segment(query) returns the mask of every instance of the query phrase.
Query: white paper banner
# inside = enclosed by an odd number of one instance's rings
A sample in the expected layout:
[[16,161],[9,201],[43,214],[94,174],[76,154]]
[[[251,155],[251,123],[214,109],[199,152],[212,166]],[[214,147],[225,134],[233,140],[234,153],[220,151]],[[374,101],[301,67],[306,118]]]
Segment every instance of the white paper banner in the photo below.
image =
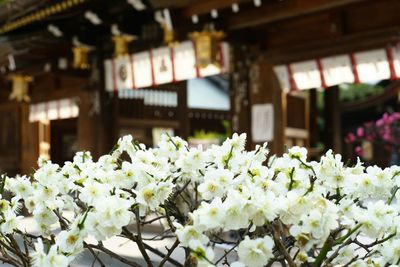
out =
[[357,65],[357,70],[360,82],[375,82],[386,79],[390,79],[390,68],[387,59],[387,55],[385,49],[378,49],[369,51],[356,53],[355,57]]
[[130,56],[121,56],[114,59],[114,76],[116,79],[116,85],[118,89],[118,90],[125,89],[133,89],[134,87],[133,75],[132,62]]
[[322,69],[323,67],[323,73],[326,85],[327,86],[334,86],[343,83],[354,83],[354,75],[352,71],[351,63],[349,55],[340,55],[338,56],[325,58],[321,59]]
[[78,117],[79,113],[79,108],[74,98],[67,99],[55,100],[46,102],[36,103],[30,104],[29,122],[32,122],[48,120],[53,120],[74,118]]
[[152,50],[152,56],[154,72],[155,84],[160,84],[169,83],[173,81],[173,66],[171,58],[171,48],[167,47],[163,47]]
[[315,60],[310,60],[312,61],[307,61],[291,64],[292,71],[293,73],[293,77],[298,89],[302,90],[306,89],[315,88],[320,88],[321,86],[321,79],[319,70],[317,64]]
[[176,80],[179,81],[191,79],[196,78],[196,60],[194,47],[192,41],[185,41],[179,45],[174,48],[174,54],[175,74]]
[[150,52],[146,51],[147,52],[144,52],[133,54],[133,59],[132,57],[134,68],[134,75],[135,87],[140,88],[152,86],[153,82],[152,77],[152,68],[151,63]]
[[114,91],[113,68],[112,64],[113,64],[111,59],[108,59],[104,61],[105,80],[105,87],[107,91]]

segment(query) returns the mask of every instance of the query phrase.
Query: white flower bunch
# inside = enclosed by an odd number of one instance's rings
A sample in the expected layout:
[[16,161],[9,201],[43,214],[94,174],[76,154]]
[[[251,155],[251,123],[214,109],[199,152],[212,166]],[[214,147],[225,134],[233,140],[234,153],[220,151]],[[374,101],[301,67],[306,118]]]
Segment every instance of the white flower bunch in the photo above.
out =
[[[375,266],[400,266],[400,234],[398,229],[400,222],[400,166],[383,169],[375,166],[365,167],[359,160],[355,166],[344,165],[341,156],[328,151],[319,161],[308,161],[306,148],[293,147],[281,157],[268,155],[267,145],[258,146],[252,151],[245,151],[246,136],[235,134],[220,146],[214,146],[206,150],[201,147],[189,148],[186,142],[178,137],[163,136],[158,148],[147,148],[129,136],[122,137],[111,153],[94,160],[89,152],[80,152],[62,166],[39,159],[39,168],[32,175],[9,178],[3,175],[0,184],[1,196],[6,190],[12,194],[11,198],[0,198],[0,261],[16,266],[62,267],[71,265],[75,258],[85,250],[93,254],[94,260],[105,266],[97,255],[99,250],[130,266],[140,266],[137,262],[114,253],[103,245],[103,241],[114,236],[119,236],[136,243],[148,266],[163,265],[167,262],[176,266],[209,266],[256,267],[271,266],[276,262],[284,266]],[[163,228],[162,234],[150,240],[176,237],[173,245],[163,252],[147,244],[143,234],[143,226],[159,221]],[[39,235],[24,232],[20,226],[22,206],[33,217],[40,231]],[[184,259],[174,259],[171,252],[182,246],[186,251]],[[88,242],[88,237],[94,238],[98,243]],[[228,247],[222,253],[221,246]]]

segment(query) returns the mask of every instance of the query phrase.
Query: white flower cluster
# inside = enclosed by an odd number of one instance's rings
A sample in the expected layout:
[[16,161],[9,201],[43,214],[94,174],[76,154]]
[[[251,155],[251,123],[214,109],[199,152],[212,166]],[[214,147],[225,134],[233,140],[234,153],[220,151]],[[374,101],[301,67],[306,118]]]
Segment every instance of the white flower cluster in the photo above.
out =
[[[268,151],[265,144],[250,151],[245,150],[246,135],[235,134],[221,145],[205,150],[201,147],[189,148],[186,142],[178,137],[163,136],[158,148],[148,148],[134,141],[131,136],[122,137],[111,154],[105,155],[94,161],[88,152],[78,152],[72,162],[67,162],[62,166],[46,161],[39,160],[39,169],[31,176],[2,179],[4,188],[14,194],[11,200],[0,199],[0,246],[6,236],[24,234],[17,229],[22,216],[17,216],[22,203],[33,216],[41,232],[40,236],[28,236],[35,244],[33,253],[29,256],[36,266],[68,266],[75,257],[85,249],[92,249],[84,240],[91,235],[101,244],[94,248],[102,250],[101,242],[117,234],[137,243],[146,259],[146,247],[140,235],[129,232],[127,225],[134,223],[139,227],[150,221],[145,217],[154,216],[165,226],[165,234],[174,234],[181,246],[187,248],[190,252],[185,260],[203,266],[262,267],[277,262],[284,262],[289,266],[398,266],[400,262],[400,234],[397,228],[400,224],[400,168],[396,166],[384,169],[375,166],[365,167],[359,162],[353,166],[345,166],[340,156],[329,151],[318,161],[307,161],[307,149],[294,146],[281,157],[270,156],[267,162]],[[222,256],[215,253],[217,243],[232,246]],[[75,217],[68,220],[64,214],[68,211],[74,211]],[[54,236],[54,224],[58,224],[62,231]]]

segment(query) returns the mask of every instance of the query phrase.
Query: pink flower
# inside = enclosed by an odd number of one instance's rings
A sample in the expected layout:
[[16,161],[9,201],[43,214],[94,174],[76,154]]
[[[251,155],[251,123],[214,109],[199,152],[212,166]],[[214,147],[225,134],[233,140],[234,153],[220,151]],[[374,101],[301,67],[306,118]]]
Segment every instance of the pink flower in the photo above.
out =
[[384,122],[384,120],[382,119],[380,119],[376,121],[376,126],[379,127],[383,126]]
[[355,141],[356,140],[356,136],[352,133],[349,133],[346,138],[346,140],[345,138],[346,143],[351,143]]
[[357,146],[355,149],[356,154],[361,157],[362,157],[364,153],[363,154],[363,150],[361,146]]
[[360,127],[357,129],[357,136],[359,137],[363,137],[364,135],[364,128]]

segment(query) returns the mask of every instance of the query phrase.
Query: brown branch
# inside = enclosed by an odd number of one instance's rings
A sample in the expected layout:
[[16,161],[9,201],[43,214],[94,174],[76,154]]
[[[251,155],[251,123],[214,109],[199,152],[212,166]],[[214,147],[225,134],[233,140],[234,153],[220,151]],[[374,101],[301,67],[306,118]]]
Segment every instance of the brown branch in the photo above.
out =
[[161,219],[167,217],[164,215],[160,216],[149,220],[147,221],[141,222],[142,225],[146,224],[150,224]]
[[291,257],[286,249],[286,248],[281,239],[274,227],[274,226],[269,227],[271,228],[270,230],[272,234],[275,244],[278,249],[282,254],[290,267],[297,267],[297,266]]
[[142,267],[141,265],[133,261],[127,259],[110,250],[103,246],[103,245],[101,242],[96,245],[92,244],[87,244],[85,241],[84,243],[84,247],[86,248],[90,247],[101,251],[105,253],[111,257],[118,260],[119,261],[133,267]]
[[[123,237],[124,237],[136,243],[137,243],[137,236],[133,235],[126,227],[123,227]],[[152,247],[145,243],[143,243],[144,247],[148,250],[160,257],[163,258],[167,255],[166,254]],[[170,257],[166,260],[176,266],[180,267],[184,266],[182,264],[175,260]]]
[[102,267],[106,267],[106,266],[101,260],[98,256],[98,252],[97,254],[94,252],[93,248],[89,246],[85,246],[90,252],[93,256],[94,258],[94,262],[93,260],[92,266],[94,266],[94,263],[97,261],[101,266]]
[[160,263],[159,266],[160,267],[164,266],[164,265],[168,259],[171,255],[173,251],[177,248],[180,243],[178,239],[176,239],[176,240],[173,245],[172,245],[170,249],[167,249],[168,252],[164,257]]
[[140,222],[139,209],[136,209],[135,211],[136,221],[137,231],[136,242],[141,253],[148,266],[149,267],[153,267],[153,263],[151,262],[150,258],[147,253],[145,248],[144,245],[141,234],[141,227]]

